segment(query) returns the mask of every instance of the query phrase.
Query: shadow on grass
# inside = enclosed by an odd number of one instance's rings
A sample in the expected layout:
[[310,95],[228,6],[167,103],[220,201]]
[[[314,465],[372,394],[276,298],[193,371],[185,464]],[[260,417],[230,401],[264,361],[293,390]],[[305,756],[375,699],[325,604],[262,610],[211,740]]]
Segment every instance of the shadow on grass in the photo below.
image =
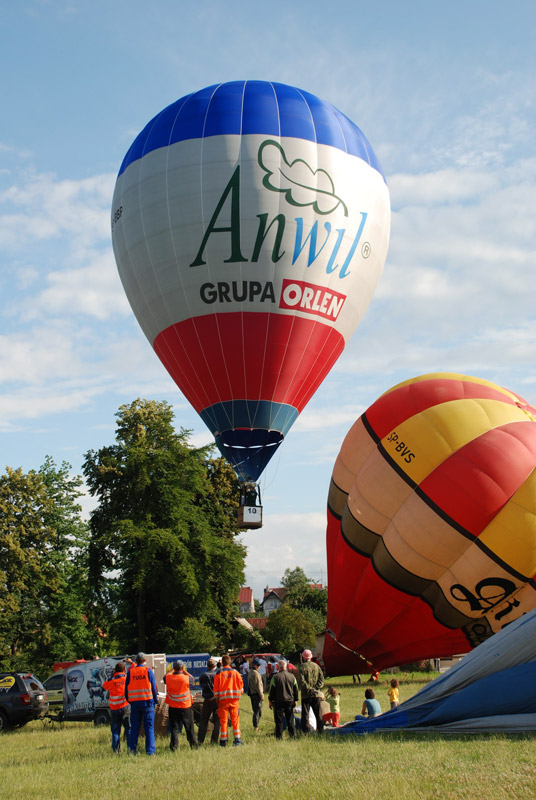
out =
[[362,741],[366,738],[372,738],[376,741],[383,741],[390,743],[403,741],[430,742],[443,742],[490,741],[505,740],[509,741],[532,740],[536,738],[536,732],[525,731],[521,732],[475,731],[476,732],[442,731],[432,730],[426,731],[408,730],[401,729],[394,731],[387,731],[364,733],[351,733],[340,735],[327,735],[322,738],[341,742],[356,741]]

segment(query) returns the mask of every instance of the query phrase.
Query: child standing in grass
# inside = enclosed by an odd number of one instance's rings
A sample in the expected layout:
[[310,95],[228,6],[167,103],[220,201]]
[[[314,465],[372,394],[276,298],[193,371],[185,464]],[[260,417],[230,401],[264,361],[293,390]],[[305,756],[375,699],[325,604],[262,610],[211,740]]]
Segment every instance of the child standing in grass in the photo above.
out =
[[330,712],[323,715],[323,721],[330,724],[334,727],[338,727],[340,718],[340,693],[333,687],[328,687],[326,694],[326,700],[330,708]]
[[390,682],[390,687],[387,692],[389,697],[390,703],[390,708],[394,709],[398,708],[399,702],[399,681],[394,677]]

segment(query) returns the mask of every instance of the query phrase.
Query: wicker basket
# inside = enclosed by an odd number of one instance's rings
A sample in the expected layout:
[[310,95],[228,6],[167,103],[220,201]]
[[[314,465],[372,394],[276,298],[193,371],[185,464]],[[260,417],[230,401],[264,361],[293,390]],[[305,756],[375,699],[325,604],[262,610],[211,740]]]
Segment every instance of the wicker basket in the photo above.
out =
[[[155,715],[154,728],[155,736],[165,737],[169,736],[168,727],[169,707],[163,698],[159,698],[158,702],[155,706]],[[140,736],[145,736],[144,726],[142,721],[140,732]]]

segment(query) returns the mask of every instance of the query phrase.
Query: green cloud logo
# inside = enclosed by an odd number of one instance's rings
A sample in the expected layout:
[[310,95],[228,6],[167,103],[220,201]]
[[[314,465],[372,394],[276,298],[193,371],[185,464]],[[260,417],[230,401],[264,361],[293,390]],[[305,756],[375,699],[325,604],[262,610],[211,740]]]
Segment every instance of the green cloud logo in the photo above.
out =
[[264,187],[271,191],[283,193],[287,202],[291,205],[298,207],[312,206],[315,212],[321,215],[327,215],[333,212],[341,205],[344,211],[344,215],[348,217],[348,210],[345,204],[335,193],[334,182],[328,173],[322,169],[313,170],[302,158],[289,162],[281,145],[273,140],[266,140],[259,146],[258,157],[258,164],[265,173],[262,182]]

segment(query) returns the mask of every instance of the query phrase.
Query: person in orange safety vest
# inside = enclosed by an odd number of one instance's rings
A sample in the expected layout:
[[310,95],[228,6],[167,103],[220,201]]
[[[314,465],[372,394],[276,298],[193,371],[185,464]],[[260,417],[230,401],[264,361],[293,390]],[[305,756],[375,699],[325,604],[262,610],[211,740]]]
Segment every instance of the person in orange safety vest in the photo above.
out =
[[123,727],[125,731],[125,735],[128,736],[130,728],[130,706],[125,697],[125,688],[126,676],[124,662],[119,662],[115,665],[114,676],[103,683],[103,689],[109,692],[109,702],[111,721],[112,747],[113,752],[120,753],[120,740],[121,728]]
[[180,724],[182,720],[191,749],[198,748],[198,741],[194,726],[193,701],[190,689],[190,677],[183,662],[178,660],[173,663],[173,671],[166,674],[164,681],[166,685],[166,702],[169,708],[169,719],[171,730],[170,750],[175,751],[178,747]]
[[228,738],[228,716],[230,715],[233,729],[234,745],[242,745],[239,718],[239,700],[243,690],[243,680],[239,673],[231,667],[231,657],[225,654],[221,659],[222,666],[221,670],[217,672],[214,678],[214,696],[218,701],[218,716],[220,720],[220,746],[226,746]]

